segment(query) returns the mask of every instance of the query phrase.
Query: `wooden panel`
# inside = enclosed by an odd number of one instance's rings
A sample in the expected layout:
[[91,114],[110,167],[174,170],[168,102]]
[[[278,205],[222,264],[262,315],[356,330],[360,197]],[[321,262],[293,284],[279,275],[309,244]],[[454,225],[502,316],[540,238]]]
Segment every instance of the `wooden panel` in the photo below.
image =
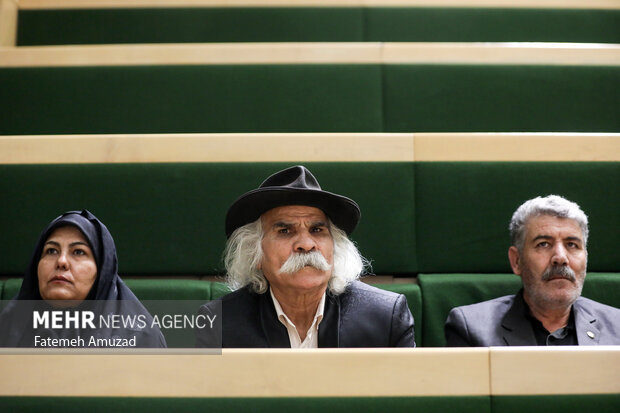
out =
[[459,133],[449,134],[437,133],[433,134],[414,134],[415,154],[415,161],[572,161],[620,161],[620,134],[582,134],[560,133],[507,133],[503,134],[485,133]]
[[383,52],[383,63],[396,64],[487,64],[566,65],[620,65],[620,45],[606,44],[566,43],[461,43],[404,43],[384,43]]
[[362,64],[374,63],[397,64],[500,64],[555,65],[577,65],[582,66],[597,65],[620,66],[620,45],[606,44],[542,43],[384,43],[366,42],[362,43],[246,43],[224,44],[161,44],[66,46],[30,46],[0,49],[0,67],[70,66],[105,65],[175,65],[210,64]]
[[296,134],[166,134],[96,135],[0,136],[0,164],[104,163],[181,162],[353,162],[470,161],[583,161],[620,162],[620,134],[520,133],[360,133],[354,134],[300,133]]
[[3,353],[0,358],[3,373],[0,377],[0,396],[90,396],[181,397],[336,397],[489,395],[489,374],[488,349],[339,349],[289,350],[261,349],[257,350],[223,349],[221,355],[201,355],[190,349],[187,354],[166,355],[165,351],[150,355],[100,354],[93,350],[84,350],[84,354],[76,355],[76,349],[62,354],[48,355],[31,349],[19,355]]
[[248,43],[226,44],[189,44],[166,44],[69,46],[27,46],[0,50],[0,67],[66,66],[109,65],[180,65],[203,64],[272,64],[379,63],[381,50],[378,43]]
[[[0,377],[0,396],[12,396],[205,397],[346,397],[524,395],[577,394],[611,394],[620,392],[620,346],[604,346],[600,347],[555,348],[521,347],[457,349],[390,349],[250,350],[224,349],[222,355],[202,355],[191,349],[185,354],[170,354],[165,350],[150,354],[134,354],[130,351],[119,350],[119,355],[96,350],[44,352],[33,350],[0,350],[0,357],[3,373]],[[44,371],[56,373],[56,379],[52,380]]]
[[0,47],[6,47],[15,46],[16,42],[18,8],[16,0],[0,0]]
[[555,394],[589,394],[620,393],[620,346],[602,346],[598,347],[587,346],[583,347],[555,347],[551,348],[529,347],[520,347],[490,348],[491,372],[491,389],[493,395],[532,395]]
[[620,4],[615,0],[20,0],[20,8],[29,9],[66,8],[147,7],[291,7],[302,6],[339,7],[348,6],[387,7],[391,6],[406,7],[522,7],[537,8],[558,8],[615,9],[620,8]]
[[304,162],[413,161],[413,134],[311,134],[301,133],[297,134],[168,134],[146,135],[76,135],[54,136],[0,136],[0,163],[10,164],[29,163],[90,163],[147,162]]

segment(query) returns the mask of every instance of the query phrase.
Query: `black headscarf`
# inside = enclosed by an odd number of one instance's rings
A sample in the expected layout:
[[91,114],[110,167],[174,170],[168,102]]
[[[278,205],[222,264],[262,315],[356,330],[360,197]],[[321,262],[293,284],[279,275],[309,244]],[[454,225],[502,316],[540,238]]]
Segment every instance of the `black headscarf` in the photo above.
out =
[[[148,328],[139,330],[107,329],[96,332],[99,338],[123,338],[138,337],[138,347],[165,347],[165,341],[158,327],[151,328],[152,317],[118,275],[118,263],[115,244],[107,227],[88,210],[66,212],[52,221],[42,232],[33,252],[18,294],[6,307],[0,315],[0,345],[5,347],[24,346],[32,346],[33,331],[24,327],[22,318],[25,312],[16,310],[19,301],[27,300],[32,301],[43,300],[39,291],[38,266],[43,250],[44,245],[53,231],[61,227],[72,226],[80,230],[87,240],[94,256],[97,267],[97,276],[84,302],[97,302],[98,313],[108,314],[143,315],[149,324]],[[77,335],[74,329],[67,329],[54,335],[58,337],[71,337]],[[84,308],[85,304],[78,307]]]

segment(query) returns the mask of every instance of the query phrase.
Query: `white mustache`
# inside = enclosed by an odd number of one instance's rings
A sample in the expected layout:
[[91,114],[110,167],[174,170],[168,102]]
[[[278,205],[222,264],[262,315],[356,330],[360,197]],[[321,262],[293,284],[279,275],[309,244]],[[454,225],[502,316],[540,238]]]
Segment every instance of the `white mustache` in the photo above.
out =
[[289,274],[293,274],[308,266],[313,267],[321,271],[325,271],[330,270],[331,266],[319,251],[312,251],[307,253],[301,253],[297,252],[290,255],[280,269],[280,273]]
[[566,266],[552,265],[547,268],[541,277],[542,281],[547,281],[553,277],[559,276],[563,278],[567,279],[571,281],[576,281],[576,276],[574,271],[570,267]]

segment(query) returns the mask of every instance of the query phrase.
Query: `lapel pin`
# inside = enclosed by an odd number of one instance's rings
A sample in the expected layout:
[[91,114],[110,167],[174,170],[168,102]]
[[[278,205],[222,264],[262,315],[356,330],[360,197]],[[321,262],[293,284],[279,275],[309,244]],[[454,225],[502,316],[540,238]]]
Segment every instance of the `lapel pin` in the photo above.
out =
[[586,333],[588,337],[591,337],[589,338],[594,339],[595,335],[592,331],[587,331],[587,333]]

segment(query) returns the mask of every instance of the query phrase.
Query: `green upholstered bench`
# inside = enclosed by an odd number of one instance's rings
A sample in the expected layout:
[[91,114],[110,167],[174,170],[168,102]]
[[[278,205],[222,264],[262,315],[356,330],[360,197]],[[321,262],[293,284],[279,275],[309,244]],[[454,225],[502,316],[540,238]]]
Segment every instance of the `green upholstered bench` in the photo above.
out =
[[545,132],[589,132],[620,131],[620,119],[617,115],[620,104],[620,66],[521,65],[515,64],[481,65],[475,64],[389,64],[384,66],[384,105],[385,132]]
[[[423,304],[423,328],[422,333],[425,340],[421,343],[425,347],[445,347],[444,324],[450,310],[454,307],[471,304],[515,293],[522,287],[520,278],[512,274],[419,274],[419,284],[422,292]],[[602,273],[588,273],[584,286],[583,292],[584,296],[609,305],[620,308],[620,297],[617,293],[620,282],[620,274]]]
[[[173,314],[180,314],[190,317],[196,315],[200,306],[213,298],[213,290],[220,291],[220,286],[216,287],[214,283],[206,281],[179,279],[126,279],[125,282],[153,316],[161,320],[162,326],[165,326],[166,318]],[[168,348],[193,348],[195,344],[195,334],[192,328],[162,328]]]
[[[620,203],[620,195],[609,190],[610,182],[620,182],[620,162],[333,162],[329,163],[306,163],[325,189],[351,197],[359,203],[363,217],[352,237],[365,257],[372,260],[374,274],[409,275],[420,273],[509,273],[507,250],[510,243],[507,226],[514,210],[528,198],[553,193],[562,195],[580,204],[590,218],[589,269],[594,272],[619,272],[616,247],[620,242],[620,216],[614,207]],[[223,227],[226,210],[239,195],[259,185],[266,176],[291,164],[287,163],[240,163],[236,163],[16,165],[0,165],[0,191],[4,196],[5,208],[0,217],[0,227],[12,236],[0,238],[0,275],[22,276],[37,237],[43,227],[55,217],[66,210],[88,208],[106,224],[115,238],[118,252],[120,273],[124,275],[216,275],[222,273],[221,256],[225,242]]]
[[589,217],[590,235],[588,249],[589,255],[588,270],[595,272],[619,272],[616,246],[620,244],[620,215],[611,205],[620,205],[620,193],[610,190],[610,182],[620,182],[620,162],[415,162],[415,224],[418,272],[424,273],[511,273],[507,253],[510,242],[508,226],[513,213],[525,200],[550,194],[558,194],[578,203]]
[[617,29],[620,23],[620,10],[604,10],[537,8],[514,7],[510,8],[468,7],[374,7],[366,9],[366,41],[405,42],[574,42],[619,43],[620,33]]
[[23,134],[128,133],[275,132],[379,132],[382,127],[381,67],[377,65],[351,64],[304,65],[223,65],[58,67],[0,68],[0,108],[0,135]]
[[231,292],[227,285],[222,282],[212,282],[211,285],[211,299],[217,299]]
[[[146,8],[68,9],[19,10],[17,44],[21,46],[32,45],[149,43],[250,42],[358,42],[364,40],[364,15],[361,7],[242,7]],[[65,27],[58,31],[59,21]]]
[[53,9],[23,9],[18,12],[17,45],[49,45],[74,44],[214,42],[349,42],[372,41],[443,42],[565,42],[620,43],[620,11],[612,9],[533,8],[449,7],[288,7],[280,2],[281,7],[125,8]]
[[516,275],[502,274],[420,274],[418,278],[423,297],[423,311],[425,319],[423,325],[424,347],[441,347],[445,346],[443,327],[449,311],[454,307],[475,303],[510,294],[516,293],[520,287],[520,280]]
[[[153,314],[164,315],[170,309],[178,308],[189,315],[195,313],[200,305],[206,301],[216,299],[230,292],[227,286],[220,282],[180,279],[172,279],[125,279],[126,284]],[[416,342],[422,343],[422,299],[419,285],[412,283],[396,283],[394,284],[375,284],[376,287],[402,294],[407,298],[408,305],[414,317],[416,332]],[[164,330],[169,347],[192,347],[194,338],[192,332]],[[9,300],[17,295],[22,282],[21,278],[12,278],[0,281],[1,300]],[[172,300],[177,301],[191,301],[190,306],[184,306],[182,302],[177,306],[165,303]]]
[[38,412],[42,409],[46,411],[67,413],[88,411],[95,412],[148,410],[153,413],[165,413],[172,410],[181,412],[190,411],[207,410],[212,413],[227,413],[233,411],[250,411],[258,413],[272,413],[296,411],[303,406],[301,411],[311,413],[333,412],[337,413],[362,412],[401,412],[422,411],[432,413],[442,413],[448,411],[457,411],[465,413],[490,413],[490,396],[469,396],[435,397],[422,397],[286,397],[280,398],[266,397],[262,398],[248,397],[222,398],[179,398],[175,397],[157,398],[133,397],[126,398],[116,397],[0,397],[0,409],[5,411]]
[[[163,316],[173,314],[183,314],[189,316],[196,314],[199,306],[213,298],[213,293],[218,294],[226,288],[218,283],[196,280],[180,279],[125,279],[126,284],[140,300],[153,316],[158,316],[163,325],[164,321]],[[194,347],[195,336],[192,329],[162,329],[169,348],[181,348]],[[17,295],[22,282],[21,278],[11,278],[4,282],[5,286],[2,296],[2,300],[9,300]]]
[[141,300],[212,300],[213,283],[199,280],[173,279],[124,279],[125,283],[134,293]]
[[[0,274],[22,276],[39,233],[47,223],[64,211],[85,208],[90,210],[107,225],[115,240],[119,259],[119,273],[123,275],[217,275],[223,272],[221,257],[225,244],[224,222],[227,209],[238,196],[259,185],[268,175],[291,165],[291,163],[164,163],[156,164],[0,165],[0,191],[4,198],[4,213],[0,215],[0,227],[12,236],[0,238]],[[415,272],[414,216],[415,210],[413,164],[395,162],[377,163],[306,163],[325,190],[346,195],[356,200],[362,209],[362,220],[352,237],[366,257],[373,260],[373,272],[379,274],[409,274]],[[377,228],[381,229],[381,241],[377,242]],[[382,189],[380,195],[368,188]],[[50,179],[54,175],[63,179]]]
[[620,394],[589,394],[584,395],[494,396],[411,397],[323,398],[316,397],[308,398],[289,397],[285,398],[178,398],[106,397],[0,397],[0,406],[4,411],[37,412],[41,410],[66,413],[87,411],[94,412],[103,412],[123,410],[128,411],[147,409],[152,413],[175,411],[193,411],[207,409],[212,413],[249,410],[259,413],[286,412],[297,409],[300,405],[304,406],[304,412],[382,412],[410,412],[416,410],[432,413],[437,412],[456,411],[466,413],[520,413],[524,411],[538,411],[542,405],[547,413],[561,413],[587,411],[595,405],[597,413],[616,413],[620,405]]
[[22,282],[22,278],[10,278],[2,281],[3,284],[2,293],[0,299],[4,301],[10,300],[16,296],[21,286]]
[[[517,292],[521,285],[520,278],[511,274],[419,274],[419,284],[412,283],[374,284],[379,288],[404,294],[415,320],[416,340],[417,346],[430,347],[440,347],[445,345],[443,326],[449,310],[454,307],[483,301]],[[228,288],[222,283],[196,280],[170,279],[126,279],[127,284],[137,296],[147,307],[163,300],[191,300],[196,303],[218,298],[229,292]],[[606,273],[588,273],[583,292],[584,296],[609,305],[620,308],[620,298],[616,293],[620,284],[620,274]],[[21,284],[21,279],[16,278],[3,281],[3,300],[8,300],[15,296]],[[179,339],[170,343],[179,345]]]
[[616,273],[588,273],[583,289],[582,294],[584,296],[599,302],[615,307],[620,308],[620,297],[618,285],[620,282],[620,274]]
[[285,64],[241,65],[211,65],[85,66],[0,68],[0,107],[0,135],[49,134],[306,132],[619,132],[620,66],[509,64]]
[[512,413],[535,412],[543,410],[547,413],[559,413],[589,411],[594,405],[597,413],[616,413],[620,408],[620,394],[564,394],[562,395],[519,395],[501,396],[495,395],[491,397],[491,412]]
[[[201,300],[205,301],[219,298],[231,292],[224,283],[196,280],[174,279],[125,279],[124,281],[140,300]],[[420,328],[422,320],[422,299],[419,286],[414,283],[396,283],[392,284],[371,284],[375,287],[405,295],[410,309],[416,322],[416,328]],[[0,289],[2,293],[0,299],[9,300],[15,296],[19,290],[22,280],[18,278],[12,278],[5,280],[0,280]]]

